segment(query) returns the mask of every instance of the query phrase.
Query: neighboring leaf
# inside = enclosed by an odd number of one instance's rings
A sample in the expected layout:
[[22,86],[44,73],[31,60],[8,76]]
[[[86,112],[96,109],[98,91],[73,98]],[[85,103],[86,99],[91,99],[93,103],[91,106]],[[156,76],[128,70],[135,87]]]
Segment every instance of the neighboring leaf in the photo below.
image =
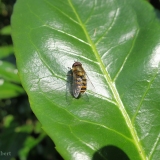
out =
[[17,70],[15,66],[12,64],[11,63],[0,60],[0,99],[4,99],[16,97],[20,95],[25,93],[24,89],[20,86],[20,80],[17,74]]
[[0,34],[5,35],[11,35],[11,26],[9,25],[7,26],[6,26],[0,30]]
[[[6,61],[0,60],[0,99],[3,99],[15,97],[20,95],[24,93],[23,87],[16,85],[19,84],[20,84],[20,80],[17,74],[18,70],[17,72],[16,66]],[[6,58],[8,55],[13,54],[13,46],[2,46],[4,47],[0,47],[0,58]],[[18,83],[16,84],[13,83]]]
[[[15,121],[13,116],[11,115],[9,115],[5,117],[4,122],[4,126],[2,130],[3,131],[0,136],[1,143],[0,144],[1,152],[3,152],[4,153],[7,155],[2,155],[2,153],[1,154],[1,156],[3,160],[8,160],[12,159],[18,155],[18,151],[22,148],[23,144],[27,138],[29,134],[32,130],[32,128],[29,124],[28,126],[26,125],[25,127],[26,129],[21,130],[21,127],[24,128],[24,126],[19,126],[18,128],[18,123]],[[18,143],[15,143],[16,142]]]
[[22,87],[15,84],[13,84],[4,80],[5,79],[0,79],[0,99],[10,98],[18,96],[25,93]]
[[[44,132],[40,131],[40,124],[38,123],[35,124],[28,120],[28,122],[27,123],[20,126],[14,119],[15,118],[11,115],[8,115],[4,118],[3,123],[3,127],[1,128],[3,132],[2,133],[0,136],[1,142],[0,144],[1,152],[8,154],[8,156],[4,156],[3,159],[5,160],[9,160],[14,159],[18,154],[20,158],[22,160],[26,160],[29,152],[34,147],[38,144],[44,139],[46,135]],[[32,133],[36,133],[38,135],[39,133],[39,136],[35,138],[29,135]],[[39,128],[39,132],[38,134],[35,132],[33,131],[37,128]],[[15,142],[19,142],[20,143],[15,143]],[[2,154],[1,155],[2,157]]]
[[21,83],[20,82],[19,78],[17,74],[17,70],[15,66],[12,64],[8,62],[2,61],[0,59],[0,78],[2,78],[9,81],[17,83]]
[[27,160],[27,157],[30,150],[38,144],[39,144],[40,141],[43,140],[46,135],[45,133],[42,133],[38,136],[40,137],[34,138],[32,136],[28,136],[25,141],[23,147],[20,149],[18,154],[19,154],[20,159],[25,160]]
[[[22,83],[28,94],[32,109],[42,124],[43,128],[46,132],[54,141],[58,150],[65,160],[86,160],[115,159],[116,154],[120,159],[143,160],[157,160],[160,155],[159,149],[160,145],[160,129],[159,125],[160,117],[160,92],[159,88],[160,80],[159,68],[160,56],[160,24],[155,14],[155,10],[146,1],[140,0],[123,0],[119,1],[115,0],[98,0],[93,1],[89,0],[47,0],[43,1],[35,0],[18,0],[14,9],[14,13],[12,18],[13,38],[18,66]],[[89,102],[84,101],[83,98],[76,99],[72,98],[72,102],[68,105],[66,101],[66,91],[67,67],[71,67],[75,60],[80,61],[96,89],[95,93],[88,92]]]
[[0,49],[0,59],[4,58],[10,55],[11,54],[13,54],[13,46],[12,45],[10,46],[1,46]]

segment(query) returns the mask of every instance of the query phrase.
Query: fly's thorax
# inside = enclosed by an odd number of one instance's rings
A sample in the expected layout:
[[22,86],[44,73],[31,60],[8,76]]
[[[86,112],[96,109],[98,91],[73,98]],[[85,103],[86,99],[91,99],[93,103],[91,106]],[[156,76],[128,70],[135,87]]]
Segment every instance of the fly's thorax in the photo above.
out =
[[83,66],[74,66],[72,69],[73,73],[74,73],[78,76],[84,76],[85,74],[85,72],[83,68],[81,67]]
[[82,77],[85,76],[85,72],[79,71],[76,72],[77,75]]
[[82,66],[73,66],[72,69],[74,71],[80,71],[84,72],[84,68],[83,70]]

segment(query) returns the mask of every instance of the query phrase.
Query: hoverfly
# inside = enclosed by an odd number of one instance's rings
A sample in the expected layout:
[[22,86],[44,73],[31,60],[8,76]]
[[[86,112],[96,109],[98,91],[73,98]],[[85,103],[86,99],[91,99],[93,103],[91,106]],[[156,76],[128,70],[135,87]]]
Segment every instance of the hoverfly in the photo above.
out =
[[75,62],[70,69],[67,74],[67,78],[66,91],[66,97],[67,103],[69,103],[70,104],[72,100],[72,96],[73,97],[77,99],[80,98],[83,93],[83,98],[85,101],[89,101],[88,95],[85,92],[87,88],[87,85],[89,78],[87,78],[87,75],[80,62]]
[[82,94],[86,91],[87,87],[87,84],[86,73],[82,66],[83,65],[79,62],[75,62],[72,66],[72,79],[73,77],[72,82],[72,94],[75,98],[79,98],[81,94]]

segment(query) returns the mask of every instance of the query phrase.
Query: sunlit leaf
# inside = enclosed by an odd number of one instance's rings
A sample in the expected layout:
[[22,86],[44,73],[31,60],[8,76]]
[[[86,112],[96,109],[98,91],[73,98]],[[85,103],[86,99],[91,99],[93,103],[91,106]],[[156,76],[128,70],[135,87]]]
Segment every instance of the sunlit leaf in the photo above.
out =
[[[17,61],[21,79],[24,87],[28,94],[32,109],[41,123],[43,128],[56,144],[56,148],[65,160],[95,160],[106,159],[157,160],[160,155],[159,149],[160,145],[160,129],[159,125],[160,119],[160,91],[159,87],[160,81],[159,67],[160,57],[160,24],[156,16],[155,10],[145,0],[106,0],[47,0],[43,1],[35,0],[18,0],[14,9],[14,13],[12,19],[13,37]],[[86,71],[88,76],[95,88],[95,93],[87,92],[89,98],[89,102],[84,101],[82,97],[78,99],[73,98],[69,106],[66,100],[66,84],[68,69],[75,61],[80,61]]]

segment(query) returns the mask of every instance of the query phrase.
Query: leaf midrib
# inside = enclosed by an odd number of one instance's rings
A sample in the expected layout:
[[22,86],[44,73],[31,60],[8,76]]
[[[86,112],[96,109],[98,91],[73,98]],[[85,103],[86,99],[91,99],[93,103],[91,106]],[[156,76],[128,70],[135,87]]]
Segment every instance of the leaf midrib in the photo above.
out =
[[89,36],[85,26],[82,22],[72,3],[71,0],[68,0],[68,2],[73,11],[76,16],[78,21],[82,28],[91,47],[96,58],[99,63],[100,68],[109,86],[112,91],[114,97],[117,103],[117,105],[121,112],[129,129],[132,136],[134,140],[135,146],[136,146],[139,153],[141,153],[140,155],[142,160],[146,160],[146,156],[142,147],[142,146],[139,141],[136,131],[133,126],[130,118],[129,117],[121,100],[118,92],[115,85],[114,81],[112,81],[112,80],[102,61],[100,56],[99,55],[95,45],[94,44]]

